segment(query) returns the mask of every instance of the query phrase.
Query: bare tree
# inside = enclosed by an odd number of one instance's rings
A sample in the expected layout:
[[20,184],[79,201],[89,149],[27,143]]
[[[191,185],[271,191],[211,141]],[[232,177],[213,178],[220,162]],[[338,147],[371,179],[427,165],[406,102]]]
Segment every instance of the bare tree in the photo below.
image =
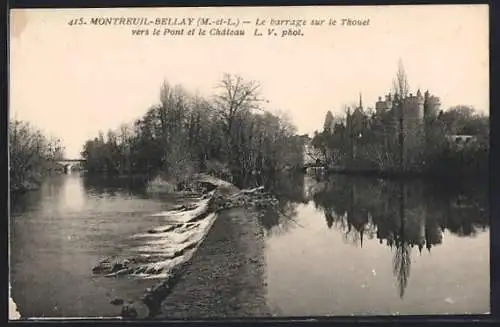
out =
[[261,104],[263,100],[260,96],[260,84],[254,81],[245,81],[241,76],[235,75],[225,74],[217,87],[222,91],[215,97],[213,107],[218,116],[222,119],[224,128],[224,133],[226,137],[227,147],[230,162],[233,162],[238,154],[236,128],[238,117],[255,109],[261,109]]
[[263,100],[260,96],[260,84],[254,81],[244,81],[242,77],[237,75],[224,74],[222,79],[218,86],[219,89],[222,89],[221,93],[215,97],[214,106],[216,112],[225,120],[227,129],[230,131],[237,115],[244,111],[248,111],[254,109],[261,109],[260,105]]
[[404,159],[405,155],[404,150],[404,114],[402,104],[403,100],[408,96],[409,90],[409,85],[406,72],[401,58],[398,63],[398,69],[395,77],[393,81],[393,91],[395,95],[396,104],[398,119],[399,131],[398,135],[399,151],[399,168],[402,170],[404,167]]
[[135,121],[131,131],[123,129],[117,131],[121,143],[127,142],[127,152],[121,147],[116,152],[110,142],[105,142],[103,134],[102,139],[89,140],[84,146],[84,157],[89,171],[97,172],[104,171],[110,160],[106,153],[111,152],[114,167],[126,166],[130,170],[152,174],[158,174],[182,187],[192,172],[202,170],[211,172],[236,183],[247,184],[262,177],[261,175],[281,171],[283,167],[302,167],[302,145],[293,125],[285,113],[279,112],[272,113],[261,107],[262,101],[259,93],[260,87],[256,81],[244,81],[242,77],[225,74],[218,85],[219,91],[210,101],[196,94],[192,95],[181,88],[165,82],[161,88],[159,103],[149,108],[141,118]]
[[283,135],[287,137],[293,136],[297,133],[297,129],[293,124],[292,120],[288,111],[280,110],[275,110],[275,111],[273,115],[278,118],[279,124],[279,129],[278,131]]
[[400,99],[403,99],[407,97],[410,89],[407,77],[406,71],[404,67],[404,65],[401,59],[400,59],[398,63],[398,69],[396,73],[396,75],[393,81],[393,93],[399,95]]
[[185,150],[187,140],[184,136],[187,118],[190,110],[189,106],[190,96],[180,85],[172,86],[165,80],[160,91],[160,104],[157,108],[161,132],[162,147],[163,155],[162,160],[166,168],[169,167],[171,175],[177,170],[186,165],[188,158],[188,154]]

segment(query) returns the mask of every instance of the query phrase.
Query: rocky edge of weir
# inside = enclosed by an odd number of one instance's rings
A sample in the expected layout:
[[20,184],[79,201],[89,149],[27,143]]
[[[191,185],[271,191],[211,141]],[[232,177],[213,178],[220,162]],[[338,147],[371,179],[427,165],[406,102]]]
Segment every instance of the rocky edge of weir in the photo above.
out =
[[[262,187],[241,190],[232,184],[209,175],[199,174],[192,179],[192,189],[198,190],[200,201],[209,199],[209,205],[190,221],[195,221],[210,213],[218,213],[214,223],[198,244],[190,244],[190,249],[197,248],[192,258],[170,270],[167,278],[152,287],[146,289],[140,303],[128,303],[116,298],[111,301],[118,305],[122,305],[121,316],[126,319],[143,318],[189,318],[227,316],[233,311],[233,316],[245,316],[248,312],[237,313],[241,307],[255,315],[268,315],[262,294],[263,286],[262,268],[263,264],[262,254],[258,245],[262,243],[261,231],[257,224],[256,214],[262,209],[276,206],[279,201]],[[233,285],[231,275],[239,280],[243,276],[248,276],[241,281],[247,282],[246,289],[260,293],[235,302],[234,296],[227,296],[234,299],[225,304],[216,294],[207,294],[207,284],[200,281],[215,275],[225,276],[223,285],[212,279],[210,288],[222,287],[226,293],[234,293],[233,288],[242,289]],[[137,260],[125,259],[120,261],[103,260],[92,270],[96,274],[117,277],[133,270]],[[198,203],[176,207],[172,211],[188,211],[197,209]],[[139,314],[136,308],[145,306],[148,312]],[[214,248],[218,254],[217,258],[213,258]],[[186,249],[174,254],[180,256]],[[235,239],[234,233],[240,234]]]

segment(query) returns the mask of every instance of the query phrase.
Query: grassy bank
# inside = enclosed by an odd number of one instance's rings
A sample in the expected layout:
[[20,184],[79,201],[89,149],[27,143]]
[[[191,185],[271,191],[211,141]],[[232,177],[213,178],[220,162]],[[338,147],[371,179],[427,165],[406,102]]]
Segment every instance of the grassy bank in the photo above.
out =
[[162,303],[162,314],[157,318],[164,319],[185,319],[233,317],[268,316],[269,312],[266,304],[265,295],[264,257],[263,252],[264,243],[262,231],[254,214],[244,209],[232,209],[220,213],[204,241],[186,268],[172,292]]

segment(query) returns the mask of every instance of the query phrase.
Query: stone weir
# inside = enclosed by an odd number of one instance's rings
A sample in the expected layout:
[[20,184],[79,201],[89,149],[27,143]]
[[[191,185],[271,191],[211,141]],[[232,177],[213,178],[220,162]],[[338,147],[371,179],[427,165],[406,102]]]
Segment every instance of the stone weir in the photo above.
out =
[[[150,229],[143,233],[131,236],[138,245],[134,249],[134,254],[127,258],[108,258],[101,261],[93,268],[93,273],[116,278],[126,276],[144,279],[158,279],[158,283],[147,289],[141,299],[148,310],[147,318],[157,316],[160,312],[161,304],[171,292],[191,259],[204,240],[218,216],[219,211],[234,208],[253,208],[260,210],[276,206],[279,202],[275,197],[265,191],[263,187],[241,190],[232,184],[214,177],[204,174],[198,174],[192,179],[193,187],[204,190],[194,202],[188,205],[182,205],[168,211],[159,213],[155,215],[161,218],[163,224]],[[123,304],[121,316],[125,318],[135,318],[139,315],[132,304]]]

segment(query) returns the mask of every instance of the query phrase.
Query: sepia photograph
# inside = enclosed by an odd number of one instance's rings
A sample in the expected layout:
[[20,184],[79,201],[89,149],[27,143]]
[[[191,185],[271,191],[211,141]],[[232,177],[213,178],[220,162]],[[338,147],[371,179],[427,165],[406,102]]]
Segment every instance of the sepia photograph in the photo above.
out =
[[217,7],[52,9],[10,9],[9,44],[9,319],[142,319],[146,320],[379,316],[490,314],[490,219],[488,181],[489,131],[489,9],[487,5],[381,5],[369,6]]

